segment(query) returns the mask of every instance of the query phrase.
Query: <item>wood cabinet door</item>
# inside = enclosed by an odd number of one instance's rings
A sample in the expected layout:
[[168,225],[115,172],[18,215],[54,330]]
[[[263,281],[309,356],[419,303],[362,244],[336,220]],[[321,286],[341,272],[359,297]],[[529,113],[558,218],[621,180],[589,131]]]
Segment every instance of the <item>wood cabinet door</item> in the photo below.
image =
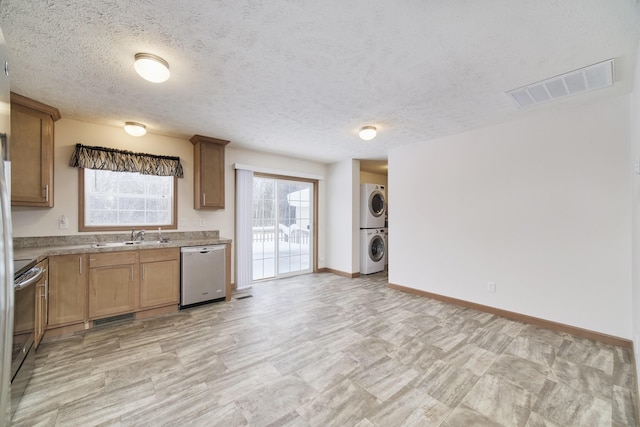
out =
[[179,260],[166,260],[161,261],[141,263],[140,302],[140,308],[148,308],[158,306],[175,304],[179,304],[179,295],[180,267]]
[[223,209],[225,205],[224,196],[224,146],[208,143],[201,143],[201,159],[202,205],[203,208],[212,208]]
[[180,248],[164,248],[162,249],[144,250],[140,252],[139,257],[141,269],[140,292],[140,308],[145,309],[157,306],[162,306],[179,304],[180,290]]
[[89,320],[116,315],[135,311],[136,305],[136,291],[138,280],[138,263],[92,268],[90,269],[89,286]]
[[47,305],[48,296],[47,298],[48,286],[48,261],[46,260],[38,264],[39,267],[43,268],[44,272],[42,277],[36,285],[35,304],[35,348],[37,348],[42,338],[43,338],[47,323]]
[[229,143],[228,141],[198,135],[194,135],[190,140],[194,145],[194,209],[224,209],[225,205],[225,145]]
[[10,143],[10,153],[12,166],[11,171],[11,190],[12,205],[23,206],[34,206],[53,207],[53,120],[50,115],[12,103],[11,120],[12,135]]
[[86,321],[87,309],[86,289],[87,285],[87,272],[88,268],[86,255],[66,255],[49,257],[48,322],[49,327],[82,322]]

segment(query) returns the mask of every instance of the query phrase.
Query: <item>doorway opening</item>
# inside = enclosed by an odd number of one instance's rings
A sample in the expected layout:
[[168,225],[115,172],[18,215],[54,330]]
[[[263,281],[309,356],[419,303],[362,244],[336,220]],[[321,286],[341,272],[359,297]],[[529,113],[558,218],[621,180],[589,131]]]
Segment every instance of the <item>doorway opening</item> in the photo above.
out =
[[314,272],[314,258],[316,181],[297,178],[277,177],[268,175],[254,174],[253,181],[253,230],[252,256],[253,281],[278,278]]

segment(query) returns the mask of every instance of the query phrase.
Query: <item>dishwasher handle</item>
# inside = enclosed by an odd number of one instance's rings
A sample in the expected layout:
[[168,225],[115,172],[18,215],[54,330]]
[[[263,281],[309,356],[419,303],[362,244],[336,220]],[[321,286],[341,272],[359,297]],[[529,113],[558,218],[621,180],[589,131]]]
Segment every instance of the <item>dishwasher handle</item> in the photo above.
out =
[[18,291],[23,289],[37,282],[42,276],[45,271],[42,267],[34,267],[26,273],[18,278],[14,283],[14,290]]
[[202,246],[186,247],[182,247],[181,250],[182,253],[193,253],[195,252],[204,254],[215,251],[224,250],[226,249],[226,245],[212,245],[210,246]]

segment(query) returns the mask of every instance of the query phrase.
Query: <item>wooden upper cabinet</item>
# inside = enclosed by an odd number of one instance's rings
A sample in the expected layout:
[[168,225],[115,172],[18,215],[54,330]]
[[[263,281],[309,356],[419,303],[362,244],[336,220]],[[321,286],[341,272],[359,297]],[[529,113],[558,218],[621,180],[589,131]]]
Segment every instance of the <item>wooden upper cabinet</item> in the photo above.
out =
[[230,142],[224,140],[198,135],[194,135],[190,140],[194,145],[194,209],[225,209],[225,146]]
[[55,108],[11,92],[11,133],[9,143],[9,155],[11,162],[11,202],[15,206],[54,207],[54,122],[61,118],[59,111]]

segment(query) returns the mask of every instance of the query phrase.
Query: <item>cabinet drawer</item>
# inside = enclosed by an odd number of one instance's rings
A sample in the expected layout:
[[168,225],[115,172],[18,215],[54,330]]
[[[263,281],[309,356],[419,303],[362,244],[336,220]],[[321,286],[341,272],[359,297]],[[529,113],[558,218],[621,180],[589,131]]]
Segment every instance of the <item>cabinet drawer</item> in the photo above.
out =
[[176,247],[177,248],[169,248],[155,249],[141,250],[139,253],[140,263],[151,262],[155,262],[169,260],[179,260],[180,253],[180,249]]
[[125,251],[121,252],[97,253],[90,254],[89,259],[89,268],[96,268],[108,266],[131,264],[136,264],[138,261],[138,251]]

